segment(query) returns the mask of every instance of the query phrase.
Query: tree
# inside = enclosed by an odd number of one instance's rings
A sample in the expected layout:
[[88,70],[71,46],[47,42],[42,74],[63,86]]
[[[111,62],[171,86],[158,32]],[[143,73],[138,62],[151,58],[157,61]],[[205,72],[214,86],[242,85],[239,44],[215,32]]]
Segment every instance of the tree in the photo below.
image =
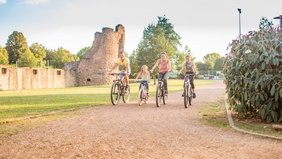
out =
[[9,64],[8,58],[8,54],[5,48],[2,48],[0,45],[0,64],[6,65]]
[[174,28],[172,24],[168,22],[169,20],[164,16],[162,17],[158,17],[158,20],[157,24],[150,24],[144,29],[143,33],[143,37],[136,50],[136,62],[139,68],[143,65],[145,64],[146,65],[150,68],[154,65],[155,61],[160,57],[160,52],[164,51],[167,52],[167,53],[170,58],[174,58],[178,52],[177,47],[180,46],[180,37],[174,30]]
[[8,53],[9,59],[9,63],[11,64],[15,64],[22,54],[27,53],[25,52],[29,49],[27,44],[26,39],[23,34],[23,33],[15,31],[8,37],[8,39],[6,45],[6,49]]
[[200,74],[204,74],[207,70],[208,72],[209,68],[208,64],[201,62],[197,62],[195,63],[196,67],[196,68],[199,73]]
[[36,63],[37,65],[41,65],[42,67],[43,61],[43,60],[46,56],[46,51],[43,45],[42,45],[38,43],[34,43],[30,46],[30,50],[33,54],[36,59]]
[[80,50],[77,54],[77,55],[81,60],[85,54],[91,50],[91,47],[89,46],[87,47],[85,47]]
[[35,57],[29,49],[26,50],[26,51],[21,54],[19,59],[18,60],[18,66],[23,67],[36,67],[37,63],[37,59]]
[[216,59],[214,67],[214,70],[223,71],[225,57],[221,57],[221,58]]
[[[156,27],[158,27],[163,28],[163,29],[165,33],[164,36],[165,34],[165,39],[167,39],[169,43],[169,46],[170,44],[172,48],[173,46],[173,50],[170,51],[177,51],[177,46],[181,46],[180,41],[181,37],[174,31],[174,26],[172,24],[168,22],[170,20],[166,18],[165,15],[162,17],[158,17],[158,21]],[[172,55],[177,52],[171,52]]]
[[50,57],[51,57],[50,61],[50,65],[51,65],[56,68],[63,68],[65,62],[77,61],[80,59],[75,55],[71,54],[70,51],[67,50],[61,47],[59,48],[58,48],[56,52],[51,52]]
[[174,58],[173,57],[173,62],[175,66],[176,70],[180,70],[185,60],[185,54],[182,52],[177,52]]
[[214,69],[215,61],[221,57],[220,54],[216,53],[212,53],[205,55],[203,61],[204,59],[204,62],[208,65],[209,69]]
[[50,62],[54,57],[56,53],[56,50],[49,49],[45,49],[46,53],[46,57],[44,59],[47,63],[47,67],[48,67],[52,64]]
[[129,56],[131,71],[133,73],[130,74],[130,78],[135,78],[136,77],[138,72],[139,72],[140,68],[137,64],[136,53],[135,49],[132,54]]

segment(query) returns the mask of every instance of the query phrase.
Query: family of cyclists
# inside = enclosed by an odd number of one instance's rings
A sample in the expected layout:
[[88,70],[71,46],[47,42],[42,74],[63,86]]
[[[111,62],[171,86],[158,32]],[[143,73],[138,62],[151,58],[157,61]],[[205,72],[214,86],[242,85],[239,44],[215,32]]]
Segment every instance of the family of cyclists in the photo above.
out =
[[[150,71],[148,70],[148,66],[144,65],[142,65],[139,72],[136,77],[135,81],[136,81],[140,78],[140,82],[139,89],[140,89],[142,84],[146,86],[147,92],[148,97],[149,95],[149,91],[150,73],[152,73],[155,69],[157,67],[159,68],[158,77],[158,81],[162,80],[164,88],[165,96],[169,95],[168,94],[168,88],[167,81],[169,77],[169,73],[171,70],[171,62],[168,57],[166,52],[161,52],[160,54],[160,58],[156,61],[154,65]],[[118,66],[119,68],[119,72],[122,72],[121,76],[124,76],[125,92],[128,91],[129,85],[129,76],[131,72],[129,59],[126,57],[123,51],[121,51],[118,58],[113,66],[110,71],[110,75],[111,74],[115,73],[113,72]],[[185,59],[186,59],[179,72],[181,73],[184,69],[186,74],[191,74],[193,75],[190,81],[192,89],[192,94],[193,98],[196,98],[194,79],[194,75],[196,75],[196,72],[195,65],[192,61],[192,59],[190,55],[186,55]],[[182,95],[183,96],[184,92]]]

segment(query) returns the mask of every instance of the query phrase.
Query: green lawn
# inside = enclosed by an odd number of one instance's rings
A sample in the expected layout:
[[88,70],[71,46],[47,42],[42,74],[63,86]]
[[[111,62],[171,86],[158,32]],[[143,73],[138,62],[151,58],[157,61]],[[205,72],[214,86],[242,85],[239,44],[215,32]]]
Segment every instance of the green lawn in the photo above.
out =
[[[9,122],[27,117],[45,114],[56,111],[62,111],[66,110],[75,109],[87,106],[94,106],[101,105],[110,104],[110,86],[90,86],[88,87],[77,87],[57,89],[43,89],[31,90],[9,91],[0,91],[0,124],[9,121]],[[182,90],[183,80],[169,80],[168,84],[170,92]],[[132,83],[131,86],[131,100],[137,100],[138,83]],[[195,85],[199,87],[213,83],[216,81],[208,80],[195,80]],[[154,95],[155,87],[152,80],[150,87],[150,91],[151,95]]]
[[[224,97],[221,98],[221,99],[216,102],[212,103],[211,103],[207,106],[202,108],[200,112],[201,116],[202,116],[201,121],[205,124],[212,126],[223,128],[225,129],[230,128],[226,114],[224,103]],[[260,134],[273,136],[282,138],[282,132],[280,131],[276,131],[272,128],[272,124],[263,122],[258,119],[240,119],[236,116],[233,116],[234,124],[238,129],[244,130],[248,132],[256,133]]]

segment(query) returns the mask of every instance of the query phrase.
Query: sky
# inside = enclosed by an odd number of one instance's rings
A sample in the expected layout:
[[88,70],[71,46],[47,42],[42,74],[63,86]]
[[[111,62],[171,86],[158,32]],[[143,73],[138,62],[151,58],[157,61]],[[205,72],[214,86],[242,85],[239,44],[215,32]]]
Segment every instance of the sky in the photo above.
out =
[[29,46],[33,43],[37,42],[43,45],[49,49],[55,49],[62,47],[70,51],[75,54],[82,48],[88,46],[92,46],[95,32],[101,32],[103,27],[115,28],[116,25],[123,24],[125,28],[125,51],[130,54],[138,45],[142,39],[144,29],[150,24],[157,23],[157,17],[165,15],[174,26],[174,30],[178,33],[181,38],[181,43],[183,47],[178,49],[182,51],[187,44],[190,49],[193,56],[196,57],[196,61],[202,61],[205,54],[216,52],[223,56],[228,52],[226,49],[229,43],[239,35],[239,13],[236,8],[241,8],[241,22],[242,34],[246,34],[249,31],[258,30],[260,18],[265,17],[272,21],[276,27],[279,25],[279,21],[272,18],[282,14],[282,0],[276,0],[261,1],[255,0],[141,0],[137,1],[133,0],[37,0],[0,0],[0,46],[5,46],[9,36],[14,31],[19,31],[23,33],[27,40]]

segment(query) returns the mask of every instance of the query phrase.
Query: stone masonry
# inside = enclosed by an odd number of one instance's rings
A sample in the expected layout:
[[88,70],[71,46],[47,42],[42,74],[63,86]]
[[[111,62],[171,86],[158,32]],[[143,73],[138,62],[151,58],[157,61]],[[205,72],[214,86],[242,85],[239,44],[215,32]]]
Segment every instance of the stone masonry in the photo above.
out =
[[0,91],[5,90],[13,90],[30,89],[51,88],[64,88],[65,86],[65,75],[64,70],[60,69],[30,68],[26,67],[16,68],[11,68],[7,66],[4,65],[0,65]]
[[124,27],[120,24],[116,26],[115,31],[111,28],[103,28],[101,32],[96,32],[94,41],[90,51],[86,53],[79,63],[75,62],[65,64],[65,70],[66,86],[80,86],[95,85],[110,84],[114,77],[108,74],[118,57],[118,52],[124,51],[124,47],[125,31]]

